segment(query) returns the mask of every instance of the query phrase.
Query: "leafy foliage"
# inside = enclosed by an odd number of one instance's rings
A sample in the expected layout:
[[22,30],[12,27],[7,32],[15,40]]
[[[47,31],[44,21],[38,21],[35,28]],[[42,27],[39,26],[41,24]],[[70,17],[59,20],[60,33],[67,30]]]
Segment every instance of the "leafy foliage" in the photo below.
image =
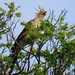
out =
[[[7,11],[1,8],[0,9],[0,40],[4,40],[2,38],[2,36],[6,35],[6,37],[7,43],[0,43],[0,49],[3,51],[0,54],[0,73],[1,75],[8,72],[8,70],[12,64],[14,67],[12,74],[15,73],[16,75],[18,74],[25,75],[48,75],[50,73],[52,75],[63,75],[63,74],[66,70],[70,68],[71,65],[75,66],[75,37],[74,39],[75,33],[75,26],[69,26],[69,24],[68,23],[64,23],[65,17],[61,15],[57,21],[54,17],[53,19],[52,17],[53,21],[48,19],[44,21],[41,21],[40,27],[36,28],[32,27],[28,24],[23,21],[22,23],[21,21],[21,25],[25,26],[25,27],[27,30],[26,35],[27,33],[26,40],[29,43],[23,48],[22,49],[20,53],[18,53],[17,62],[14,64],[11,63],[13,58],[11,58],[12,52],[11,54],[10,50],[12,46],[13,40],[15,40],[14,33],[15,26],[17,22],[16,23],[12,20],[14,20],[14,17],[19,18],[21,17],[21,13],[20,12],[16,12],[20,6],[19,5],[16,9],[14,2],[9,3],[11,4],[6,3],[4,4],[8,6],[9,10]],[[8,53],[6,52],[9,51],[10,55],[8,56],[4,53]],[[9,23],[12,21],[11,20],[13,21],[10,26]],[[66,12],[64,11],[62,14],[63,14]],[[75,69],[73,69],[74,73],[75,71],[74,71]],[[54,23],[55,20],[55,25]]]

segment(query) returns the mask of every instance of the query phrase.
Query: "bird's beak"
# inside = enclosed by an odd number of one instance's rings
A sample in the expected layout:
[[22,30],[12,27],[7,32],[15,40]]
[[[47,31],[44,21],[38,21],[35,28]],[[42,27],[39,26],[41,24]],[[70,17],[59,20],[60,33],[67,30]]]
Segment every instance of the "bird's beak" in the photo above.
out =
[[45,10],[44,15],[48,15],[46,13],[48,12],[46,11]]

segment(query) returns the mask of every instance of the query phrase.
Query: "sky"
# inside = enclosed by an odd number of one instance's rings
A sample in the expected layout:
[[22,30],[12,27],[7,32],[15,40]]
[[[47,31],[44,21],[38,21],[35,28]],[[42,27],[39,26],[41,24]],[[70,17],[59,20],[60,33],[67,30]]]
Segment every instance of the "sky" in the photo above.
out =
[[[45,8],[46,12],[47,10],[47,14],[46,18],[47,18],[49,14],[49,10],[52,9],[50,10],[54,10],[54,13],[57,18],[60,14],[61,12],[61,10],[66,9],[68,12],[66,16],[66,22],[70,24],[70,25],[75,24],[75,0],[0,0],[0,7],[5,8],[3,9],[8,10],[6,5],[4,4],[5,2],[8,3],[14,2],[16,7],[19,6],[21,6],[18,11],[22,13],[22,16],[20,21],[23,21],[28,22],[30,20],[35,18],[35,13],[37,13],[37,10],[35,9],[38,9],[38,5],[43,8]],[[24,27],[20,25],[20,22],[16,31],[16,35],[17,37],[22,30],[23,28]]]
[[5,2],[10,3],[10,2],[14,2],[16,7],[18,6],[22,6],[21,7],[18,11],[22,12],[22,16],[21,20],[23,20],[27,22],[28,21],[34,18],[35,16],[36,11],[37,13],[36,9],[38,9],[38,5],[41,7],[46,8],[44,9],[48,12],[46,13],[49,14],[49,9],[56,11],[55,12],[55,16],[58,16],[60,14],[61,10],[66,9],[68,12],[66,16],[67,17],[67,21],[71,24],[74,24],[75,22],[74,23],[75,14],[74,16],[75,12],[75,0],[0,0],[0,7],[7,9],[7,8],[4,4]]
[[[67,21],[70,25],[75,24],[75,0],[0,0],[0,7],[1,7],[7,10],[7,6],[4,5],[5,2],[8,3],[14,2],[16,7],[19,6],[21,6],[18,11],[22,13],[22,16],[20,21],[26,21],[27,22],[32,19],[35,18],[35,13],[37,13],[36,9],[38,9],[38,5],[43,8],[45,8],[46,12],[47,10],[47,14],[46,19],[49,14],[49,9],[54,10],[54,13],[57,18],[61,12],[61,10],[66,9],[68,12],[66,16],[66,23]],[[18,36],[20,32],[21,32],[23,28],[20,24],[19,22],[19,24],[16,32],[16,36]]]

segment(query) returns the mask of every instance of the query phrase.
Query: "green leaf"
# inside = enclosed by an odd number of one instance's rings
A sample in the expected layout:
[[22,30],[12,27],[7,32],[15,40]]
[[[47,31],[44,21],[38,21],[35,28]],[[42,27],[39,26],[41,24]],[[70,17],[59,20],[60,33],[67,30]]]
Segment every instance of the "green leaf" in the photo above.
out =
[[7,43],[6,46],[8,47],[10,47],[14,44],[10,43]]
[[22,20],[21,25],[25,26],[29,25],[25,22],[23,21]]
[[0,11],[3,11],[1,12],[6,13],[6,11],[2,8],[0,6]]
[[14,10],[18,10],[18,8],[22,7],[20,6],[19,6]]
[[5,3],[5,5],[7,5],[9,7],[8,3]]
[[8,6],[8,7],[11,11],[12,12],[16,11],[15,10],[15,7],[14,2],[9,3],[11,4],[6,3],[4,4]]
[[19,12],[14,14],[16,15],[16,17],[20,18],[21,17],[21,13]]
[[66,33],[66,36],[69,38],[71,38],[73,34],[72,31],[68,31],[70,32]]
[[64,16],[61,16],[61,21],[64,21]]
[[0,18],[6,14],[2,13],[4,12],[0,13]]
[[71,40],[71,43],[74,44],[75,44],[75,39]]

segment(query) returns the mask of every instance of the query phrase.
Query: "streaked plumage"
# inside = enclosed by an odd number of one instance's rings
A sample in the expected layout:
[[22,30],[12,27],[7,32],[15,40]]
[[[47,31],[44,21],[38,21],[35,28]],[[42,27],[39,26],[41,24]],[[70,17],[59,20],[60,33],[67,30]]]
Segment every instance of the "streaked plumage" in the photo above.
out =
[[[12,64],[15,64],[17,60],[17,56],[20,51],[21,51],[22,47],[23,47],[28,44],[28,40],[27,42],[25,39],[27,35],[27,33],[25,32],[30,31],[28,29],[24,28],[22,32],[20,34],[16,40],[16,41],[11,49],[12,50],[12,54],[11,57],[13,57]],[[46,19],[45,18],[46,13],[47,11],[46,12],[43,8],[42,10],[39,6],[40,11],[39,9],[38,13],[36,13],[36,15],[35,19],[32,20],[27,23],[32,27],[34,26],[34,28],[36,28],[40,26],[41,19],[42,20]],[[9,72],[11,73],[12,69],[13,71],[13,67],[12,65]],[[30,40],[29,41],[30,43]]]
[[[28,31],[25,27],[22,32],[20,34],[16,40],[15,45],[14,43],[14,48],[13,46],[11,50],[12,50],[13,53],[14,51],[17,55],[20,50],[22,49],[21,48],[27,44],[28,44],[26,40],[25,40],[27,33],[26,35],[26,31]],[[40,11],[38,11],[38,13],[36,15],[35,19],[32,20],[27,23],[32,27],[33,25],[34,27],[35,28],[36,28],[40,26],[41,19],[42,20],[46,19],[45,18],[46,13],[47,11],[46,12],[43,8],[42,10],[39,6]],[[18,46],[19,43],[20,46]],[[16,53],[16,52],[17,52],[17,53]]]

